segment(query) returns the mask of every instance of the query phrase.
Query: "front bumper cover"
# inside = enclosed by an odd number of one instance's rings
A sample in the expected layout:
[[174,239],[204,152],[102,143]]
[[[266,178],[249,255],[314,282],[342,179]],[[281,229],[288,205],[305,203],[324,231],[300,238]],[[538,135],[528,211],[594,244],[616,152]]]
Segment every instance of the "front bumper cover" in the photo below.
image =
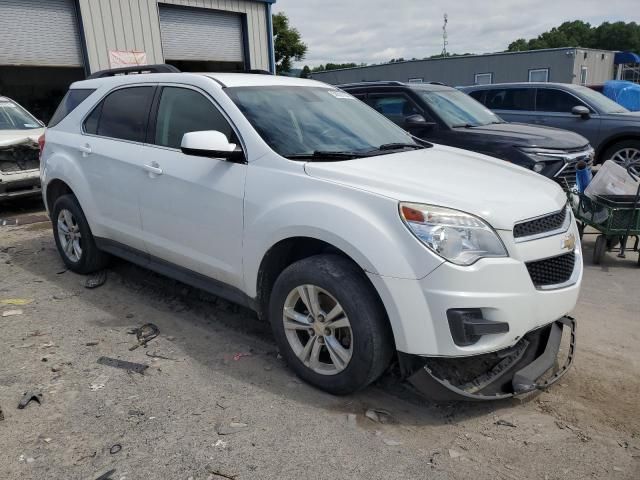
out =
[[[477,401],[502,399],[524,394],[548,387],[560,379],[568,370],[575,356],[576,333],[576,321],[571,317],[565,316],[551,324],[528,333],[513,347],[489,354],[455,358],[417,357],[413,356],[403,359],[404,370],[413,369],[407,380],[423,394],[433,400],[444,401],[460,400]],[[564,363],[558,367],[557,362],[564,330],[568,330],[569,336],[568,349]],[[419,368],[415,368],[419,363],[423,363]]]

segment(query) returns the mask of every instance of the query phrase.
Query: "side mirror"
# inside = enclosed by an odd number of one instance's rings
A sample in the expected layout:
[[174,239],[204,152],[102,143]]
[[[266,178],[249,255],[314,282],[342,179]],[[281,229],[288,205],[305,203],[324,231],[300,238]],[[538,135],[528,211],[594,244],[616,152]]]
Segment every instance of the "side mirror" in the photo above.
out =
[[427,122],[423,115],[417,114],[406,116],[404,124],[405,129],[418,129],[416,128],[425,129],[430,129],[434,127],[435,123],[431,122]]
[[184,134],[181,143],[181,150],[184,154],[196,156],[200,156],[212,158],[220,158],[237,163],[245,163],[246,159],[241,148],[235,144],[229,142],[226,136],[221,132],[212,130],[210,131],[204,131],[188,132]]
[[590,111],[587,107],[580,105],[578,106],[574,106],[570,112],[574,115],[579,116],[584,119],[586,119],[590,118]]

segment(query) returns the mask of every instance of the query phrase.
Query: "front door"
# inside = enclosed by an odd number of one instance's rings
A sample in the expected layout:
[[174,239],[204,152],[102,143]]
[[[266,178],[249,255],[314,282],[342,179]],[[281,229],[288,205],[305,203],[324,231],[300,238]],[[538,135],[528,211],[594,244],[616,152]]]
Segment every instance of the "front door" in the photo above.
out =
[[163,86],[157,102],[157,113],[150,122],[146,158],[149,170],[146,178],[140,184],[140,199],[142,220],[147,248],[151,255],[176,265],[236,287],[242,287],[242,248],[244,188],[247,165],[211,158],[183,154],[180,149],[183,134],[188,132],[214,130],[224,133],[231,142],[238,143],[236,135],[229,122],[207,94],[187,86]]

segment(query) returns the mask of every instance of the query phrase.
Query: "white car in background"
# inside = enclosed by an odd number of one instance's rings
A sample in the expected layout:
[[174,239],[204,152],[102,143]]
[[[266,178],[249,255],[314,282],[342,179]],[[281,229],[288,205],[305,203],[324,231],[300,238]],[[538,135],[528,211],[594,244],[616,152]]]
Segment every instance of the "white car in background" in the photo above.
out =
[[[162,73],[127,75],[105,72],[72,85],[43,141],[41,180],[59,254],[70,269],[83,274],[105,267],[110,253],[247,306],[270,321],[281,352],[292,369],[306,381],[333,394],[346,394],[366,387],[395,362],[403,376],[428,395],[435,398],[496,399],[548,386],[565,373],[573,358],[575,321],[567,316],[577,302],[582,274],[581,250],[576,224],[564,193],[557,184],[537,174],[487,156],[419,141],[350,94],[316,81],[267,75]],[[563,332],[571,339],[560,368],[554,371]]]
[[39,161],[39,152],[38,139],[44,132],[44,125],[19,104],[7,97],[0,96],[0,202],[4,200],[40,194]]

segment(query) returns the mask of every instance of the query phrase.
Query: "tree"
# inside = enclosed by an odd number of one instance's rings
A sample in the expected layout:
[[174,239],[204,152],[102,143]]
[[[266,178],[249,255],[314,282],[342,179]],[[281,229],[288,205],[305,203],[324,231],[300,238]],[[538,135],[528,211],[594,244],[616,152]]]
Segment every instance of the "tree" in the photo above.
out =
[[289,72],[292,66],[292,60],[299,61],[303,59],[307,51],[307,45],[302,42],[300,34],[298,30],[290,26],[288,17],[281,12],[273,15],[273,25],[274,45],[276,68],[278,74]]
[[302,70],[300,74],[300,78],[309,78],[311,73],[311,68],[310,70],[309,66],[305,65]]
[[640,26],[634,22],[627,23],[623,22],[617,22],[613,23],[605,22],[595,28],[586,22],[577,20],[563,23],[561,25],[541,34],[537,37],[532,39],[517,39],[508,46],[508,51],[522,51],[549,48],[578,47],[611,50],[621,50],[640,51]]

